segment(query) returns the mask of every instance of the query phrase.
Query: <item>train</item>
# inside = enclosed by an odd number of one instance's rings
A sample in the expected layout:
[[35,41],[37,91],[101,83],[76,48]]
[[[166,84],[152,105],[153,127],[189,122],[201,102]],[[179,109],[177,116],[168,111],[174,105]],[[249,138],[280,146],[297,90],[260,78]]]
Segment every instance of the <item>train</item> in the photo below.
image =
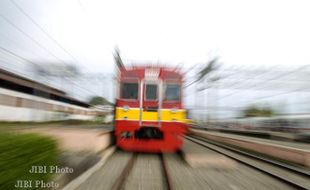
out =
[[115,108],[115,129],[116,145],[120,148],[126,151],[141,152],[174,152],[179,151],[183,143],[183,137],[189,129],[189,125],[186,116],[186,110],[183,104],[183,91],[182,91],[184,76],[179,69],[156,66],[132,66],[126,68],[124,67],[120,68],[117,77],[117,84]]

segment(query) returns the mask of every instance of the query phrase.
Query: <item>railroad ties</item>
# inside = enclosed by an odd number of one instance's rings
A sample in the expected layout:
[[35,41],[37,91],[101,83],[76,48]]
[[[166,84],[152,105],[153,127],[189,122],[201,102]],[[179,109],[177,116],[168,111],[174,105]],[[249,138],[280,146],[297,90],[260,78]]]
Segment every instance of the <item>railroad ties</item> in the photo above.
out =
[[293,165],[259,155],[253,153],[240,148],[209,139],[196,133],[195,135],[186,136],[184,142],[183,151],[176,153],[165,153],[161,154],[124,152],[126,151],[117,150],[107,159],[106,163],[81,183],[76,189],[87,189],[91,190],[104,189],[111,189],[115,190],[122,189],[165,189],[209,189],[213,190],[228,189],[237,190],[260,189],[282,190],[295,189],[310,189],[309,176],[309,168]]

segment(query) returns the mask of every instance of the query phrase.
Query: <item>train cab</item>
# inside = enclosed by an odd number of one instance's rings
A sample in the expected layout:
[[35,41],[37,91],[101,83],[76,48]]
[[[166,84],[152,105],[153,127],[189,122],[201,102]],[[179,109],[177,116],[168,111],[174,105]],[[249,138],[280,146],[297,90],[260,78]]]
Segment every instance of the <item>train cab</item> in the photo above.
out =
[[182,146],[183,136],[186,132],[188,128],[186,117],[186,111],[183,107],[182,100],[182,93],[183,75],[176,70],[160,67],[134,67],[121,69],[118,76],[118,80],[117,95],[115,113],[115,133],[117,146],[127,151],[150,152],[175,152]]

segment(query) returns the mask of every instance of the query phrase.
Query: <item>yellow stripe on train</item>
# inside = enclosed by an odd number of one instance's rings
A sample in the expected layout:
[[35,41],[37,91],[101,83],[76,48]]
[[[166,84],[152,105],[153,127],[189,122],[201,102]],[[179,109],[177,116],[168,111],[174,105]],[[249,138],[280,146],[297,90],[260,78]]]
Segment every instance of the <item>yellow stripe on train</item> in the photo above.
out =
[[[169,109],[162,109],[161,112],[161,121],[167,121],[171,122],[172,121],[183,122],[187,122],[186,115],[186,111],[185,109],[181,109],[174,111],[173,111]],[[138,120],[140,119],[139,114],[140,116],[140,112],[139,108],[131,108],[127,110],[123,108],[117,107],[116,110],[115,120]],[[157,121],[158,119],[158,114],[157,112],[143,111],[142,116],[142,120],[145,121]]]

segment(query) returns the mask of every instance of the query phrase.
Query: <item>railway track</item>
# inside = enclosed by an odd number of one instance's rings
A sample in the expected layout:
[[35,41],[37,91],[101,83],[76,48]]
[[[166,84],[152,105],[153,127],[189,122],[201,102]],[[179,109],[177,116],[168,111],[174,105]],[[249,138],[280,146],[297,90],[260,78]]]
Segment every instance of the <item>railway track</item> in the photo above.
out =
[[298,189],[310,189],[310,177],[309,170],[303,169],[273,160],[266,158],[226,145],[211,141],[203,137],[193,135],[184,137],[193,142],[219,153],[231,158],[246,165],[256,169],[275,178],[284,182]]
[[171,178],[168,171],[166,161],[163,154],[160,154],[161,161],[165,177],[166,181],[167,187],[168,190],[172,190],[174,189],[173,186]]
[[[275,178],[260,171],[242,164],[232,170],[225,170],[208,168],[193,168],[186,164],[181,156],[177,154],[154,154],[134,153],[126,152],[118,150],[109,158],[105,164],[101,166],[98,170],[83,180],[84,181],[73,189],[78,190],[112,189],[124,189],[128,190],[135,189],[236,189],[240,190],[257,189],[292,190],[297,188],[282,182]],[[208,151],[203,147],[186,139],[186,141],[189,146],[196,146],[203,152]]]
[[136,162],[137,155],[138,154],[134,153],[129,160],[123,170],[120,174],[118,178],[115,181],[113,187],[112,185],[112,190],[117,190],[122,189],[123,185],[124,187],[124,182],[125,180],[128,176],[130,172],[130,171],[133,167],[135,160]]
[[[130,188],[127,187],[126,183],[130,183],[127,181],[129,181],[130,175],[135,175],[133,172],[134,168],[137,167],[138,163],[137,164],[138,156],[141,156],[141,154],[137,153],[133,153],[131,157],[128,161],[126,165],[120,174],[115,181],[112,187],[112,190],[130,189]],[[173,189],[169,174],[169,173],[166,167],[166,163],[165,158],[163,154],[156,154],[158,155],[152,155],[153,157],[155,156],[158,161],[160,162],[161,168],[163,179],[164,180],[162,184],[165,186],[161,188],[169,190]],[[155,166],[154,169],[156,168]],[[133,178],[136,179],[138,178]]]

